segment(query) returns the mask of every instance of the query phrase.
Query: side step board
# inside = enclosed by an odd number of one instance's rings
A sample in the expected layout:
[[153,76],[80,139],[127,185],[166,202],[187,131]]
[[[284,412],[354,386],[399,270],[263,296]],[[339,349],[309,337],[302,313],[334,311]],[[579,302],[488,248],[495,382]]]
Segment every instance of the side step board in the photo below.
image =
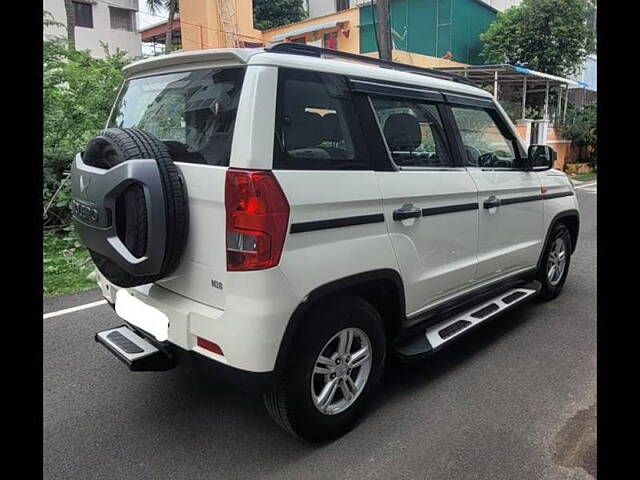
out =
[[103,345],[119,359],[125,363],[131,371],[163,371],[168,370],[174,367],[176,363],[171,357],[164,352],[160,350],[127,326],[125,325],[100,332],[95,334],[95,340]]
[[485,322],[537,296],[541,288],[541,283],[535,280],[505,291],[490,300],[482,302],[461,313],[445,319],[435,324],[418,331],[416,335],[402,340],[395,345],[395,350],[401,359],[410,360],[439,350],[464,333]]

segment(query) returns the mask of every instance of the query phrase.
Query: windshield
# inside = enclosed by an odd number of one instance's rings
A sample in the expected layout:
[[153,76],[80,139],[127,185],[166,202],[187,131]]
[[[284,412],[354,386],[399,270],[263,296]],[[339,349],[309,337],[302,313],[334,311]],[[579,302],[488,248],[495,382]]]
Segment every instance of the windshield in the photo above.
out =
[[125,84],[110,119],[109,127],[139,128],[160,138],[168,147],[175,161],[216,165],[229,165],[229,160],[233,130],[245,68],[215,68],[151,76],[129,80]]

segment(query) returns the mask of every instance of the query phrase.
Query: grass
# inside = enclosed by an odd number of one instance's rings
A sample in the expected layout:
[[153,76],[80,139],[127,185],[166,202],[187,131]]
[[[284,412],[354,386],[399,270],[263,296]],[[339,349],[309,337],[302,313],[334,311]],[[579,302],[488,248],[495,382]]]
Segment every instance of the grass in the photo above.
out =
[[582,182],[596,180],[597,178],[597,173],[595,172],[590,172],[592,173],[587,173],[579,174],[572,176],[571,179],[579,181],[584,181]]
[[43,271],[44,275],[43,292],[44,296],[78,292],[96,287],[96,282],[86,277],[92,272],[94,267],[88,252],[79,242],[73,230],[57,233],[45,232],[43,240]]

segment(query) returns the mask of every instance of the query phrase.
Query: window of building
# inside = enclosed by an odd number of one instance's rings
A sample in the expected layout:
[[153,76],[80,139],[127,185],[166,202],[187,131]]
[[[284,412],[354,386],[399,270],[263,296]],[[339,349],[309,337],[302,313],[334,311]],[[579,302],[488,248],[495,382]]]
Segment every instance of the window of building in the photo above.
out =
[[88,3],[80,2],[73,2],[74,7],[75,19],[75,25],[79,27],[93,28],[93,24],[92,5]]
[[336,11],[340,11],[344,10],[349,9],[349,0],[336,0]]
[[401,167],[447,167],[452,165],[451,158],[448,152],[446,141],[441,119],[436,105],[412,100],[394,100],[379,98],[371,98],[381,128],[391,155],[395,164]]
[[122,30],[133,32],[135,32],[136,28],[135,11],[132,10],[114,7],[109,7],[110,17],[110,23],[111,29]]
[[303,37],[299,37],[291,39],[291,42],[295,43],[299,43],[306,44],[306,39],[303,35]]
[[280,68],[274,151],[274,168],[303,170],[371,169],[366,153],[366,147],[363,143],[362,134],[352,101],[349,99],[347,89],[343,78],[333,74],[320,74],[315,72]]
[[334,32],[325,33],[323,36],[323,48],[325,48],[337,50],[338,48],[338,32],[334,31]]
[[467,107],[452,107],[452,112],[460,132],[466,154],[465,165],[489,168],[520,168],[519,160],[515,152],[513,139],[505,135],[492,115],[487,110]]

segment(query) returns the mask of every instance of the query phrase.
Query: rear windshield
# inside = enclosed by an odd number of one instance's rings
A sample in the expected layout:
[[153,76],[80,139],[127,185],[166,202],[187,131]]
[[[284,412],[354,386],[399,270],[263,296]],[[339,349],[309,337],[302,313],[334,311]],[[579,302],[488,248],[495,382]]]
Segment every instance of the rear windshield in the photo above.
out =
[[139,128],[160,138],[168,147],[175,161],[202,164],[227,166],[229,162],[233,131],[241,88],[245,72],[245,68],[213,68],[138,78],[127,81],[117,102],[109,123],[110,127]]

